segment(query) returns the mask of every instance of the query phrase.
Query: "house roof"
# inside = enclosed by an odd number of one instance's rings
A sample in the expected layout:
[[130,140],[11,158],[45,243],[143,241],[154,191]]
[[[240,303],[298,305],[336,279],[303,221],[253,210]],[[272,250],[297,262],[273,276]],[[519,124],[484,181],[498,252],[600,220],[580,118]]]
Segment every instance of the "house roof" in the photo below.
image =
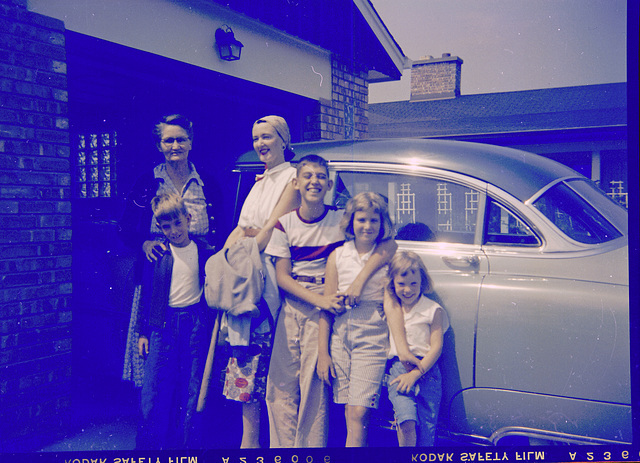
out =
[[336,53],[348,61],[353,61],[369,71],[369,81],[399,80],[402,75],[402,71],[410,62],[391,35],[369,0],[336,0],[314,1],[288,0],[210,0],[311,43]]
[[627,83],[622,83],[605,84],[486,94],[465,95],[450,99],[421,101],[415,102],[405,101],[369,104],[369,134],[371,138],[431,137],[490,134],[537,132],[555,130],[625,127],[627,123]]

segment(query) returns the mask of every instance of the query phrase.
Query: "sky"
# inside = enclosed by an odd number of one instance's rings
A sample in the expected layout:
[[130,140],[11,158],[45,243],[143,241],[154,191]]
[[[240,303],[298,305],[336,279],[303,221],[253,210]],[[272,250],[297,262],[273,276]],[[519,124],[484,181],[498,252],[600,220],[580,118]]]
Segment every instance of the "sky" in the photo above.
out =
[[[627,37],[626,31],[627,5],[626,0],[371,0],[382,20],[406,56],[414,61],[426,56],[441,57],[444,52],[462,58],[461,95],[620,82],[626,81]],[[370,84],[369,103],[408,100],[410,95],[410,70],[405,70],[401,82]]]

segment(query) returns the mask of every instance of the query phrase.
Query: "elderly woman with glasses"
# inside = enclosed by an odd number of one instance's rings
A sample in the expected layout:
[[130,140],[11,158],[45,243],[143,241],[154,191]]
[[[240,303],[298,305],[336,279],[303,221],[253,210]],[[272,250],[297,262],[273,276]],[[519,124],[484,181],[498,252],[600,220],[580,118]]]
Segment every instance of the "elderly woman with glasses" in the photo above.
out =
[[157,195],[166,193],[182,197],[192,218],[189,230],[190,235],[202,238],[215,246],[215,234],[222,221],[220,190],[213,179],[201,177],[189,157],[193,142],[193,131],[192,122],[182,115],[174,114],[162,118],[154,127],[157,150],[163,154],[165,161],[138,179],[127,199],[125,210],[121,223],[121,237],[125,243],[137,250],[142,250],[147,260],[154,261],[165,250],[162,241],[162,234],[152,219],[150,200]]

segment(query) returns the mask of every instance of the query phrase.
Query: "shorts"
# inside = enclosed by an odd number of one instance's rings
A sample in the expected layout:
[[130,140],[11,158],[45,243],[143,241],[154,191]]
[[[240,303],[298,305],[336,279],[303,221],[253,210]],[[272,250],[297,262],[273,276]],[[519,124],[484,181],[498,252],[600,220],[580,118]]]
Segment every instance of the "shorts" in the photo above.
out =
[[224,379],[223,394],[227,399],[247,403],[257,402],[265,399],[267,375],[272,349],[271,332],[261,333],[252,332],[250,346],[232,346],[231,352]]
[[336,372],[336,377],[332,382],[334,403],[378,409],[381,386],[384,376],[389,346],[389,337],[387,324],[383,316],[382,305],[374,302],[365,302],[335,317],[331,339],[331,356]]
[[398,393],[396,384],[390,385],[391,381],[407,371],[403,364],[396,357],[390,361],[389,374],[386,381],[389,398],[393,406],[396,423],[400,424],[413,419],[416,423],[417,446],[434,446],[436,426],[442,393],[442,385],[440,369],[437,363],[416,382],[408,394]]

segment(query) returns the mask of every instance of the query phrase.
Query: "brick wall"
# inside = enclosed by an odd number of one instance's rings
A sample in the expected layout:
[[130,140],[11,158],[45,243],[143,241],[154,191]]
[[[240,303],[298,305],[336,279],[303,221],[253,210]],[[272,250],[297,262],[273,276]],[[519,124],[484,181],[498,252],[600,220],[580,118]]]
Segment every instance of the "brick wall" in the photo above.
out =
[[451,56],[445,53],[441,58],[434,58],[430,57],[415,61],[412,66],[411,77],[411,94],[410,101],[417,101],[437,99],[452,98],[460,96],[461,76],[461,66],[463,62],[460,58]]
[[366,70],[356,68],[335,56],[332,60],[332,100],[320,99],[316,114],[307,117],[304,137],[306,141],[355,139],[366,138],[368,131],[368,83]]
[[19,437],[52,432],[60,426],[65,409],[69,406],[71,374],[71,221],[69,143],[64,26],[62,22],[27,11],[26,0],[0,0],[0,449],[7,448],[11,440]]

